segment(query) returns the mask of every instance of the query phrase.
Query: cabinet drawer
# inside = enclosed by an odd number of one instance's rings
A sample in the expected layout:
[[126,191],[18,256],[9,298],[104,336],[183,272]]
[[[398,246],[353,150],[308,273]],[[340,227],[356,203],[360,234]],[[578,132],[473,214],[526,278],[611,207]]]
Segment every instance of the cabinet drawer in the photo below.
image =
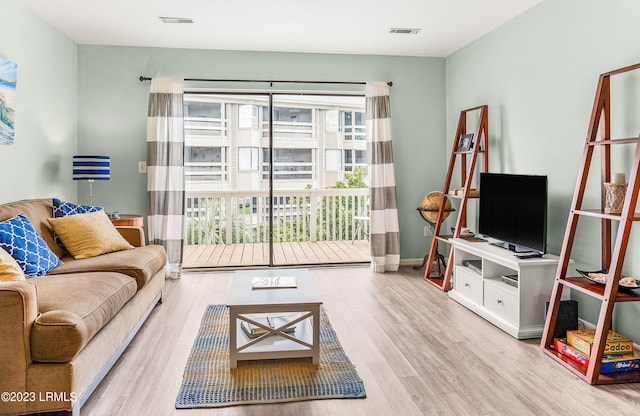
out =
[[483,286],[482,279],[480,276],[464,267],[460,266],[456,266],[455,273],[455,289],[459,294],[480,305],[482,305],[483,297]]
[[509,290],[505,287],[501,287],[502,283],[485,280],[484,285],[484,304],[485,308],[506,321],[517,326],[518,322],[519,305],[517,294]]

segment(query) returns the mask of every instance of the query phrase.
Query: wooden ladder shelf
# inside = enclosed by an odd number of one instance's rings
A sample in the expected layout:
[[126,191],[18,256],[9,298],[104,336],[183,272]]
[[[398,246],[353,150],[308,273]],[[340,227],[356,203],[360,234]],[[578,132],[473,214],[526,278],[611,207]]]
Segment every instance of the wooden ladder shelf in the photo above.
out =
[[[640,63],[609,72],[600,75],[598,83],[580,169],[570,211],[547,317],[540,347],[550,356],[590,384],[604,384],[628,382],[640,382],[640,371],[630,371],[601,374],[600,370],[608,332],[611,328],[614,305],[619,302],[640,302],[640,294],[618,290],[624,260],[632,225],[640,219],[640,213],[635,212],[640,184],[640,138],[611,138],[611,77],[634,70],[640,69]],[[593,347],[588,366],[584,366],[564,356],[553,348],[553,336],[558,314],[563,289],[567,287],[602,301],[595,333]],[[583,217],[595,217],[600,219],[601,227],[601,265],[603,270],[608,270],[606,284],[599,285],[583,277],[566,276],[579,220]],[[605,206],[606,197],[605,184],[611,181],[611,146],[625,144],[632,146],[634,155],[623,205],[620,213],[609,213]],[[595,148],[599,150],[601,190],[601,206],[596,209],[587,209],[582,206]],[[617,233],[612,250],[612,221],[618,221]]]
[[[488,105],[483,105],[461,111],[459,118],[455,136],[452,146],[448,168],[442,194],[442,198],[437,215],[436,220],[433,224],[433,235],[428,255],[425,258],[426,267],[424,276],[426,280],[443,290],[448,292],[451,288],[450,280],[453,263],[453,250],[450,250],[444,273],[435,276],[431,273],[432,265],[442,257],[438,251],[438,243],[450,244],[450,239],[460,237],[461,229],[467,226],[467,206],[468,200],[478,198],[478,191],[471,192],[472,181],[476,170],[476,161],[479,155],[483,156],[481,172],[488,172]],[[441,234],[442,224],[450,212],[445,209],[447,198],[459,199],[459,204],[457,220],[452,234]],[[450,189],[452,179],[457,167],[459,167],[461,187],[456,190]],[[475,131],[467,128],[468,119],[472,119],[477,116],[477,123]],[[470,146],[462,146],[464,141],[470,134],[473,139]]]

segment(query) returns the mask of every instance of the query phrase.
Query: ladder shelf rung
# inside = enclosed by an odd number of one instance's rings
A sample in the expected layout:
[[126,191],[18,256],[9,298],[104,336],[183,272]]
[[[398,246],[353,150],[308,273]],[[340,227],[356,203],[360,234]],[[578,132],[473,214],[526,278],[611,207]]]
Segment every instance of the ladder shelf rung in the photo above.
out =
[[574,210],[573,212],[578,215],[588,216],[600,218],[605,219],[616,220],[620,220],[621,216],[618,214],[605,213],[603,209],[581,209],[579,210]]
[[445,242],[446,243],[450,243],[449,239],[453,238],[453,235],[437,235],[439,236],[435,236],[435,239],[439,241]]
[[425,276],[425,280],[430,283],[437,287],[442,288],[444,285],[444,276],[440,275],[441,276],[437,276],[433,275],[435,276]]
[[[460,194],[455,194],[450,192],[446,194],[448,198],[452,198],[462,199],[464,195]],[[470,191],[467,196],[467,199],[477,199],[479,198],[479,194],[477,193],[473,193],[473,195]]]
[[[623,220],[620,214],[607,213],[602,209],[581,209],[579,210],[574,210],[573,213],[578,215],[589,216],[598,218],[607,219],[618,221]],[[633,221],[640,221],[640,213],[636,212],[630,219]]]
[[[567,278],[558,280],[558,282],[566,286],[591,296],[600,300],[604,300],[604,293],[606,286],[595,283],[583,277],[565,277]],[[640,294],[633,290],[618,290],[615,301],[618,302],[640,302]]]
[[[474,154],[473,150],[466,150],[464,151],[454,151],[454,154],[457,155],[472,155]],[[483,154],[487,152],[484,150],[479,150],[475,153],[479,154]]]
[[589,295],[603,301],[604,286],[601,286],[602,290],[598,291],[598,286],[594,283],[590,282],[588,279],[580,277],[566,277],[563,281],[563,279],[558,280],[558,282],[570,288]]
[[[462,199],[463,197],[463,195],[460,195],[448,194],[448,197],[454,199]],[[473,196],[469,195],[468,197],[467,195],[467,199],[477,199],[480,197],[478,196]]]
[[602,374],[599,374],[598,379],[595,384],[615,384],[636,382],[640,382],[640,371],[631,370],[631,371],[618,372]]
[[624,144],[633,143],[637,143],[640,141],[640,137],[631,137],[629,138],[624,138],[612,139],[602,140],[588,141],[587,143],[591,146],[607,145]]

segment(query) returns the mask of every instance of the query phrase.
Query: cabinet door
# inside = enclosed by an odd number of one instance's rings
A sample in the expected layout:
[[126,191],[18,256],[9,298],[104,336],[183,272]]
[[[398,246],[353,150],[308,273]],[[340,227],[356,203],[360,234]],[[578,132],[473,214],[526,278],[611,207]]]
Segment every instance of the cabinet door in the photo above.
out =
[[501,282],[488,279],[484,280],[484,304],[485,308],[504,320],[512,324],[517,326],[519,321],[518,317],[519,305],[517,292],[515,293],[505,284]]
[[483,297],[483,285],[481,276],[474,272],[463,266],[456,266],[455,273],[455,289],[459,294],[480,305],[482,305]]

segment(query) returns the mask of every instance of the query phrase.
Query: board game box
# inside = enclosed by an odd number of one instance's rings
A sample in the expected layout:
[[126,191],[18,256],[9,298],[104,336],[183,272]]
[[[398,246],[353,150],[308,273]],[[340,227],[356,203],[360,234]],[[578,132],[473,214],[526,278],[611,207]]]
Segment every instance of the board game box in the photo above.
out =
[[[567,330],[567,344],[590,357],[594,340],[595,330]],[[626,337],[613,331],[609,331],[604,351],[604,355],[614,355],[629,354],[633,352],[633,341]]]

